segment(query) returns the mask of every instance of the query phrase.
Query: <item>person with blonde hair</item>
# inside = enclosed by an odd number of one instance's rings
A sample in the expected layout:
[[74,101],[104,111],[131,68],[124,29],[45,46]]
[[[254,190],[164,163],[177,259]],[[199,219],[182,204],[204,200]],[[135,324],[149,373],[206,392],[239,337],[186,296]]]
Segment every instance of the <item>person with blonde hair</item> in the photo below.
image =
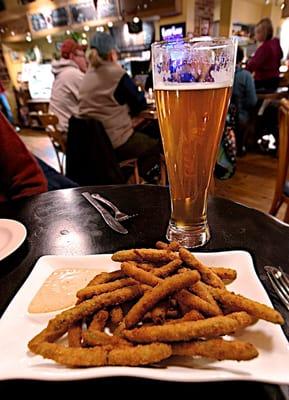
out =
[[92,38],[90,43],[91,51],[89,58],[90,65],[84,77],[80,88],[79,117],[96,119],[101,122],[111,142],[119,161],[131,158],[137,158],[142,161],[139,162],[140,173],[143,178],[146,179],[144,175],[154,166],[159,159],[159,152],[162,149],[157,140],[142,132],[135,130],[132,118],[140,113],[147,105],[144,93],[139,91],[133,81],[118,62],[118,50],[114,38],[109,34],[105,32],[96,32]]
[[273,28],[271,20],[268,18],[262,18],[255,28],[255,35],[256,39],[260,44],[255,53],[247,65],[248,70],[253,73],[257,92],[268,91],[268,92],[276,90],[279,84],[279,69],[281,61],[283,55],[279,40],[279,39],[273,36]]

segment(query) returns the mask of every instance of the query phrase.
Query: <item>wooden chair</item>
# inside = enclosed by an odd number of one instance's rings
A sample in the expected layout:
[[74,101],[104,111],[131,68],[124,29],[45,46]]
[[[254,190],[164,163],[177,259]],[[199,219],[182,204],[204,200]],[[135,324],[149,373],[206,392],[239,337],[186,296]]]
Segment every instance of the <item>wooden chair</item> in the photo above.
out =
[[280,99],[279,118],[279,136],[278,159],[277,174],[274,197],[271,206],[269,213],[275,216],[283,203],[287,203],[287,208],[286,213],[283,221],[289,223],[289,181],[286,181],[288,169],[289,161],[289,100],[285,99]]
[[139,175],[138,165],[137,161],[139,161],[135,158],[131,159],[130,159],[122,161],[119,164],[120,168],[124,168],[126,167],[131,168],[133,169],[133,173],[129,179],[127,183],[134,184],[139,184],[141,183],[141,179]]
[[61,174],[64,174],[64,166],[66,151],[66,142],[64,137],[62,133],[58,130],[57,126],[59,121],[57,116],[52,114],[38,114],[38,118],[41,126],[45,128],[45,130],[48,135],[50,139],[56,154]]

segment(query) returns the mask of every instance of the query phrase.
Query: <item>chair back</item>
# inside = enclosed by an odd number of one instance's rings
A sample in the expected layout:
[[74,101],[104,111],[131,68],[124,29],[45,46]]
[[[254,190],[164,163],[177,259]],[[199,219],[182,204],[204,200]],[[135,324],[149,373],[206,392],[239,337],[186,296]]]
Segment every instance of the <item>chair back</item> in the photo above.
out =
[[45,129],[47,133],[51,139],[53,141],[58,145],[63,153],[66,153],[66,144],[62,133],[58,130],[57,126],[59,121],[57,116],[52,114],[40,114],[39,113],[38,118],[41,124]]
[[66,176],[81,185],[93,185],[122,184],[126,181],[118,163],[114,150],[110,141],[101,122],[91,118],[80,118],[74,116],[70,118],[67,139],[66,164]]
[[[63,133],[60,132],[57,127],[59,121],[57,116],[52,114],[38,114],[37,117],[42,127],[44,127],[46,132],[50,139],[54,148],[58,161],[61,173],[64,174],[64,156],[66,153],[66,142]],[[61,162],[59,152],[63,153],[62,154],[62,160]]]
[[285,99],[281,99],[280,103],[279,114],[279,135],[278,158],[277,175],[275,187],[275,191],[273,200],[269,214],[276,215],[281,205],[285,200],[284,188],[287,176],[289,161],[289,100]]

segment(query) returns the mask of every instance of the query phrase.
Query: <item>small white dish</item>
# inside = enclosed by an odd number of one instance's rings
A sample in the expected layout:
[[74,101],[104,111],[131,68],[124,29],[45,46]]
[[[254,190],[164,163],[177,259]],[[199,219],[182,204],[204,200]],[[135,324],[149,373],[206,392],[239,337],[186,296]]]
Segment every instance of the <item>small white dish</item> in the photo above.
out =
[[[191,382],[235,381],[255,381],[279,384],[289,384],[288,366],[289,362],[289,346],[281,327],[262,320],[235,335],[238,339],[248,341],[255,345],[259,352],[259,356],[253,360],[240,362],[232,361],[214,361],[207,359],[185,359],[181,357],[170,359],[161,363],[161,367],[115,367],[69,368],[35,355],[28,350],[27,343],[47,325],[48,320],[53,317],[56,313],[29,314],[28,308],[31,301],[40,287],[50,274],[60,268],[83,268],[94,269],[97,273],[103,271],[111,271],[119,268],[119,263],[113,262],[110,255],[66,256],[54,256],[50,255],[39,259],[29,277],[13,299],[0,321],[0,352],[1,356],[0,371],[0,380],[11,379],[28,379],[62,381],[119,376],[127,376],[168,381]],[[194,253],[201,261],[210,266],[217,266],[230,267],[237,270],[238,278],[227,288],[230,290],[271,306],[270,300],[256,274],[250,254],[244,251],[229,251],[214,253]],[[11,332],[18,332],[17,341]]]
[[9,219],[0,219],[0,261],[2,260],[15,251],[24,241],[27,235],[26,229],[24,225],[17,221]]

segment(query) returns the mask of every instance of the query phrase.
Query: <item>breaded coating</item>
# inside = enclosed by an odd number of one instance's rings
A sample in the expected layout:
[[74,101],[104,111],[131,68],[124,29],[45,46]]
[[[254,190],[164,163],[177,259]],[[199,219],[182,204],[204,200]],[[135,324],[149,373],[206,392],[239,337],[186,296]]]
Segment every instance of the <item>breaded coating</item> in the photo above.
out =
[[109,352],[108,357],[108,365],[121,365],[134,366],[152,364],[158,362],[167,358],[171,356],[172,352],[171,346],[167,344],[161,343],[156,343],[148,345],[139,345],[135,347],[129,348],[121,348],[113,349]]
[[137,283],[134,279],[126,278],[122,278],[124,279],[115,280],[115,281],[102,284],[88,286],[85,288],[81,289],[77,292],[76,296],[82,301],[101,294],[114,291],[114,290],[119,289],[123,287],[131,286],[137,284]]
[[171,356],[172,350],[170,345],[159,343],[148,345],[132,347],[125,347],[113,348],[110,346],[98,346],[90,348],[68,348],[58,344],[52,343],[43,343],[38,346],[36,353],[48,359],[51,359],[61,364],[73,367],[86,367],[112,365],[125,365],[132,366],[152,364],[153,363],[158,362]]
[[173,296],[177,300],[182,311],[185,313],[193,309],[195,309],[206,315],[211,316],[223,315],[219,307],[210,303],[191,293],[187,290],[182,290],[180,291]]
[[173,320],[165,322],[168,324],[175,324],[180,322],[189,321],[194,321],[206,319],[205,318],[199,311],[195,310],[191,310],[183,315],[183,317]]
[[240,312],[234,312],[227,314],[227,316],[237,321],[239,325],[238,328],[239,329],[243,329],[256,323],[258,320],[256,317],[251,315],[246,312],[242,312],[238,311]]
[[69,347],[81,347],[82,335],[82,321],[80,321],[76,323],[69,327],[68,332],[68,343]]
[[45,342],[38,345],[34,352],[38,354],[47,359],[50,359],[67,366],[76,367],[83,367],[102,366],[107,365],[107,360],[108,352],[106,348],[100,346],[92,348],[71,348],[65,347],[59,344],[53,343],[49,343]]
[[237,271],[231,268],[219,267],[210,267],[210,268],[215,274],[219,276],[226,285],[234,281],[237,277]]
[[157,268],[154,269],[153,274],[158,277],[164,278],[170,275],[174,272],[179,269],[182,264],[182,262],[180,259],[176,259],[161,267]]
[[55,341],[61,337],[65,332],[63,332],[59,330],[50,330],[49,331],[47,327],[46,328],[41,331],[41,332],[31,339],[28,343],[28,347],[32,352],[36,353],[36,350],[40,343],[48,342],[50,343]]
[[191,268],[185,267],[182,266],[179,270],[178,268],[178,271],[176,272],[181,273],[187,272],[191,270]]
[[187,273],[174,275],[165,279],[152,289],[147,291],[141,299],[132,307],[128,313],[125,318],[125,324],[128,329],[134,326],[142,319],[146,312],[152,309],[157,303],[173,293],[186,287],[191,286],[200,279],[200,274],[196,271],[192,271]]
[[215,339],[212,339],[200,341],[193,341],[185,343],[181,342],[181,343],[172,344],[173,355],[188,356],[192,357],[199,356],[217,360],[228,360],[245,361],[250,360],[258,356],[258,352],[256,348],[250,343],[237,340],[229,341],[219,338]]
[[161,279],[156,277],[153,273],[145,271],[140,268],[137,267],[135,263],[129,262],[123,262],[121,265],[121,270],[128,276],[139,282],[146,284],[150,286],[155,286],[162,281]]
[[222,311],[214,298],[211,293],[207,285],[200,281],[199,281],[191,287],[190,290],[191,291],[196,295],[200,297],[200,298],[213,305],[216,311],[216,314],[214,315],[221,315],[223,314]]
[[112,291],[114,292],[105,293],[83,302],[82,303],[62,312],[49,321],[48,328],[49,331],[58,332],[59,337],[63,335],[67,331],[69,326],[74,323],[82,319],[91,315],[102,308],[106,307],[110,305],[116,305],[132,299],[140,297],[143,293],[143,291],[139,285],[135,285]]
[[166,243],[161,241],[157,241],[155,247],[158,249],[169,249],[169,250],[177,252],[181,246],[179,242],[175,241],[169,242],[171,243]]
[[110,312],[110,319],[112,324],[117,325],[123,320],[124,316],[124,314],[122,308],[119,306],[114,306]]
[[168,262],[178,258],[178,254],[168,250],[148,249],[145,248],[143,249],[122,250],[117,252],[112,255],[112,260],[122,262],[126,261],[147,262],[145,261],[158,263],[161,262]]
[[101,310],[94,314],[94,315],[88,327],[88,331],[92,332],[97,331],[103,331],[106,325],[107,319],[108,321],[109,314],[107,310]]
[[83,339],[84,345],[89,346],[101,346],[110,345],[115,347],[116,346],[132,346],[132,343],[118,336],[112,336],[100,331],[88,332],[90,331],[84,331],[83,334]]
[[217,317],[213,317],[203,320],[182,322],[175,324],[167,324],[155,326],[144,327],[136,328],[132,330],[124,330],[123,333],[124,337],[134,342],[139,343],[165,342],[180,341],[188,341],[192,339],[205,337],[210,338],[216,337],[233,333],[238,329],[239,325],[238,321],[227,316],[219,316]]
[[163,324],[165,321],[167,313],[169,306],[168,301],[163,301],[156,305],[151,311],[151,317],[152,321],[156,324]]
[[121,336],[122,338],[122,333],[125,328],[125,322],[123,321],[114,329],[113,334],[115,336]]
[[161,241],[157,241],[155,245],[156,248],[159,249],[165,249],[165,250],[169,248],[169,244]]
[[201,275],[203,281],[209,285],[210,285],[217,288],[224,288],[224,284],[222,280],[208,267],[205,265],[200,261],[191,253],[186,249],[184,248],[180,248],[179,253],[180,258],[184,261],[186,265],[193,269],[196,269]]
[[115,280],[124,278],[125,276],[122,272],[121,270],[118,270],[107,273],[108,272],[103,272],[99,274],[98,274],[89,282],[87,286],[93,286],[99,284],[101,284],[114,281]]
[[170,319],[173,318],[171,319],[176,319],[180,317],[181,315],[179,311],[180,310],[174,309],[168,309],[166,314],[166,318]]
[[144,270],[145,271],[149,272],[154,270],[155,269],[155,265],[151,263],[136,263],[132,261],[130,261],[130,263],[134,263],[136,266],[137,267]]
[[226,290],[212,288],[211,291],[215,299],[225,305],[239,310],[243,310],[257,318],[269,321],[273,323],[280,324],[284,324],[284,320],[281,314],[276,310],[272,308],[258,302],[252,300],[240,295],[235,294]]

